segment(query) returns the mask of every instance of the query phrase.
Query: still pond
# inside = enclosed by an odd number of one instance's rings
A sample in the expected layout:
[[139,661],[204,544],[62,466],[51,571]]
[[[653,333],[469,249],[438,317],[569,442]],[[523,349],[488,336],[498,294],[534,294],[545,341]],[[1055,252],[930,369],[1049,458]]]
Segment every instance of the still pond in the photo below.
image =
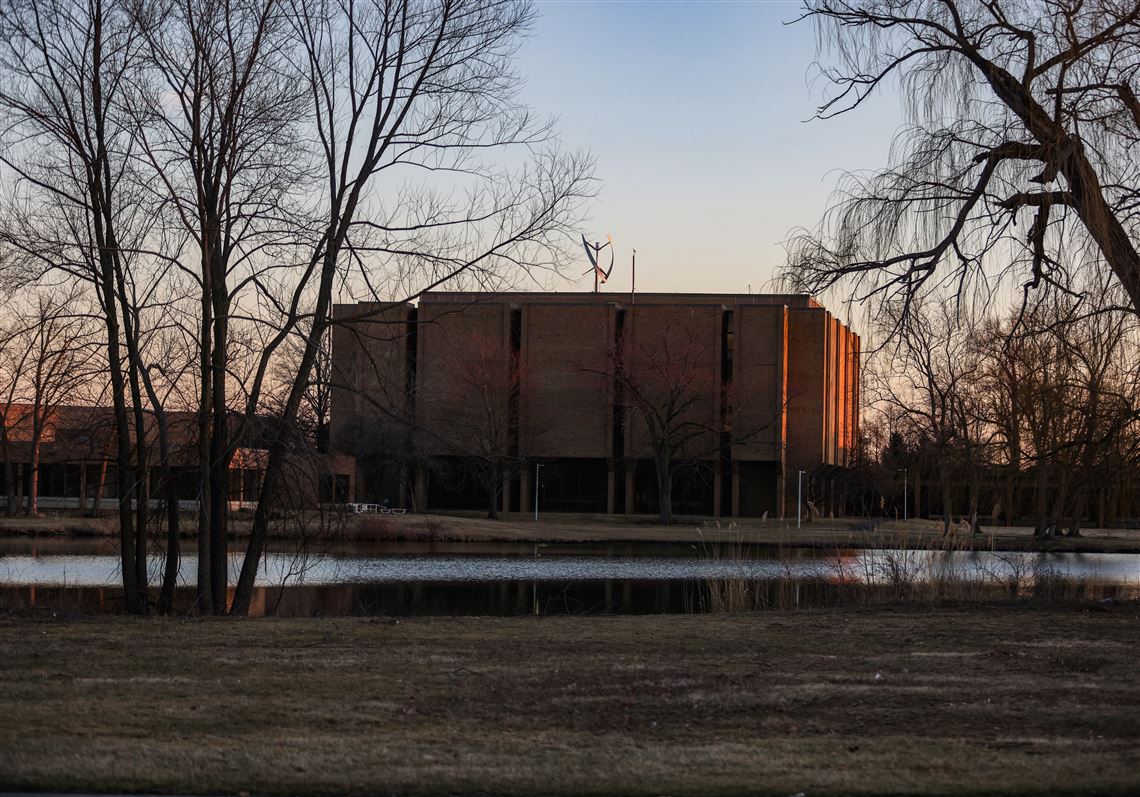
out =
[[[959,551],[772,549],[688,545],[393,543],[352,542],[301,552],[279,544],[267,554],[259,575],[254,613],[299,616],[332,615],[418,615],[700,612],[720,609],[808,607],[871,599],[1060,597],[1087,600],[1140,597],[1140,556],[1128,554],[1062,554]],[[121,610],[118,551],[111,540],[2,538],[0,542],[0,609],[101,612]],[[178,605],[189,607],[197,561],[192,548],[181,559]],[[153,584],[160,580],[162,560],[155,556],[149,566]],[[241,551],[233,551],[230,559],[232,584],[241,565]]]

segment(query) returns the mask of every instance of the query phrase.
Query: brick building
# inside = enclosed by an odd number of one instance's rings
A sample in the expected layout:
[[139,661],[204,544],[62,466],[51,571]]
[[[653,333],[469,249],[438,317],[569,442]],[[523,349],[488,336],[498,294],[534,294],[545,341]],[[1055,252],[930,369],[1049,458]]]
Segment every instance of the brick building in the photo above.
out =
[[797,472],[803,469],[812,501],[825,512],[833,505],[832,476],[848,465],[857,432],[859,338],[808,295],[782,295],[530,293],[439,293],[425,294],[418,303],[337,305],[333,346],[332,447],[357,457],[356,499],[393,502],[422,509],[484,509],[493,498],[503,512],[533,509],[536,466],[540,466],[538,503],[542,510],[649,514],[657,511],[656,456],[663,445],[672,446],[674,512],[719,516],[794,515]]
[[[64,405],[43,413],[43,426],[36,472],[37,505],[42,509],[75,509],[94,512],[112,510],[119,495],[113,411],[110,407]],[[14,507],[25,508],[32,483],[32,420],[34,408],[27,404],[0,405],[0,509],[12,501]],[[351,493],[354,464],[347,456],[297,450],[286,463],[290,496],[305,505],[315,505],[320,501],[345,501]],[[228,468],[231,508],[251,508],[261,487],[274,420],[261,415],[241,434],[237,415],[233,416],[233,429],[238,443]],[[197,429],[196,414],[189,412],[168,412],[172,475],[182,510],[195,511],[199,494]],[[157,461],[157,425],[152,414],[146,414],[146,436],[152,451],[146,480],[148,492],[155,501],[162,498],[162,471]]]

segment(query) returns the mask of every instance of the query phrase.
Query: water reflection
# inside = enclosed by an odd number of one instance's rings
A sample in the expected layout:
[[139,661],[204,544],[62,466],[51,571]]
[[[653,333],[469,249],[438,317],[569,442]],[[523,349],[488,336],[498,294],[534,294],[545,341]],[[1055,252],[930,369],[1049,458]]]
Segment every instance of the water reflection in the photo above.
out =
[[[1126,554],[1073,554],[844,550],[779,552],[757,549],[731,559],[693,546],[567,545],[560,546],[404,543],[351,543],[300,556],[281,545],[265,556],[253,609],[254,614],[313,615],[420,615],[689,612],[825,605],[882,598],[937,597],[1002,598],[1048,593],[1069,598],[1134,597],[1140,594],[1140,557]],[[0,540],[0,608],[34,608],[88,612],[116,611],[122,608],[118,556],[110,540]],[[177,604],[189,609],[197,560],[192,550],[182,557]],[[236,579],[242,555],[234,551],[230,557],[231,583]],[[158,585],[162,562],[155,556],[150,567],[152,584]]]

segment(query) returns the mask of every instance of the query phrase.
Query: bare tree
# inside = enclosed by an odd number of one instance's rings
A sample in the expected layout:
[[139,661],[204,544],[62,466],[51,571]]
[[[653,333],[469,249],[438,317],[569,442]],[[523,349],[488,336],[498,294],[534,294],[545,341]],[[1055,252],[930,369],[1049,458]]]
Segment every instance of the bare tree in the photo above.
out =
[[999,372],[1010,379],[1005,383],[991,381],[990,388],[999,395],[1012,394],[996,403],[1017,408],[1011,424],[1000,424],[1001,436],[1017,438],[1018,457],[1032,468],[1034,478],[1036,534],[1046,534],[1066,528],[1075,536],[1090,510],[1088,496],[1098,493],[1103,481],[1112,481],[1112,466],[1121,463],[1121,447],[1140,418],[1140,396],[1137,392],[1135,320],[1127,313],[1077,311],[1078,302],[1062,298],[1036,304],[1031,312],[1007,322],[1001,339],[1007,341]]
[[1052,284],[1068,291],[1073,277],[1085,269],[1109,271],[1123,288],[1133,310],[1140,311],[1140,261],[1136,207],[1140,194],[1140,110],[1135,91],[1140,71],[1140,3],[1057,0],[1029,4],[994,0],[871,0],[867,2],[808,0],[804,17],[816,23],[822,46],[836,57],[822,72],[836,90],[817,112],[820,119],[842,115],[860,106],[874,91],[897,84],[906,100],[909,123],[896,140],[892,165],[870,177],[848,176],[819,231],[795,235],[789,247],[788,274],[796,283],[818,292],[846,279],[858,296],[900,301],[904,307],[929,283],[953,284],[957,293],[992,290],[994,277],[1008,276],[1025,289]]
[[285,4],[276,0],[194,1],[188,2],[149,2],[132,5],[135,23],[145,46],[139,50],[144,67],[130,111],[137,122],[138,155],[155,177],[154,186],[168,223],[187,239],[186,251],[177,253],[177,267],[193,282],[198,296],[198,379],[199,541],[198,602],[203,611],[226,611],[228,469],[235,450],[230,397],[233,324],[247,290],[274,279],[283,266],[267,253],[298,235],[289,228],[304,225],[293,213],[290,192],[300,180],[307,157],[297,140],[301,93],[288,59],[293,52]]
[[17,403],[31,363],[31,351],[28,347],[20,345],[22,326],[18,318],[10,318],[0,334],[0,387],[3,391],[3,408],[0,412],[0,454],[3,458],[4,476],[6,487],[6,514],[13,517],[17,509],[17,482],[22,480],[13,457],[13,445],[19,438],[26,436],[29,417],[26,407]]
[[[316,452],[322,454],[328,453],[333,390],[335,382],[332,357],[331,334],[327,334],[318,342],[318,354],[314,360],[311,375],[298,411],[296,423],[300,434],[306,445]],[[298,332],[283,343],[281,354],[273,366],[271,387],[267,394],[266,406],[272,416],[282,414],[284,401],[294,380],[304,352],[305,334],[308,324],[302,323]]]
[[145,223],[150,211],[137,195],[129,195],[129,129],[119,112],[135,63],[136,30],[122,2],[115,0],[5,0],[0,5],[0,110],[5,138],[0,160],[10,171],[13,190],[7,196],[3,237],[11,250],[29,264],[28,271],[61,271],[88,282],[93,289],[103,322],[116,436],[120,545],[126,605],[131,613],[148,611],[146,505],[143,484],[146,454],[141,387],[138,382],[136,329],[122,305],[129,300],[130,249],[125,245]]
[[[137,0],[0,0],[0,114],[4,121],[0,157],[13,191],[4,196],[2,239],[35,274],[62,272],[91,286],[103,323],[115,431],[124,586],[130,611],[147,612],[147,474],[153,454],[148,432],[153,419],[168,508],[167,563],[163,596],[176,575],[178,526],[166,405],[195,388],[199,451],[199,609],[227,611],[227,473],[238,445],[259,429],[268,440],[266,471],[232,611],[245,612],[290,458],[302,448],[302,407],[317,382],[336,289],[373,298],[410,297],[450,280],[488,286],[531,269],[558,268],[568,219],[590,187],[589,162],[557,151],[548,127],[517,102],[512,56],[534,13],[526,0],[434,0],[430,2],[261,0],[141,3]],[[162,360],[171,340],[191,341],[198,365],[193,375]],[[301,351],[289,380],[274,379],[291,345]],[[267,426],[259,416],[268,411],[278,419]]]
[[[510,61],[534,13],[526,0],[440,0],[419,4],[373,0],[350,4],[313,0],[290,6],[301,50],[324,189],[317,237],[283,310],[278,332],[264,348],[270,353],[308,317],[304,353],[284,404],[279,432],[271,441],[263,486],[234,599],[233,612],[247,610],[267,537],[272,495],[278,490],[297,417],[322,341],[330,326],[334,284],[346,279],[380,299],[379,289],[409,298],[456,277],[493,280],[505,270],[557,265],[567,220],[588,187],[589,163],[540,148],[550,137],[514,99],[518,80]],[[452,175],[466,188],[462,198],[425,186],[401,191],[397,186],[407,177],[428,174]],[[532,158],[526,168],[516,173],[491,165],[491,154],[513,149]],[[249,413],[260,393],[270,361],[263,355],[251,380]],[[385,185],[388,193],[370,196]]]
[[977,531],[979,508],[988,489],[995,517],[1001,515],[1008,526],[1029,507],[1036,533],[1041,536],[1065,529],[1075,536],[1085,518],[1124,517],[1119,504],[1108,510],[1110,490],[1119,496],[1134,458],[1138,416],[1137,321],[1132,313],[1109,310],[1115,305],[1113,290],[1084,286],[1085,299],[1065,294],[1039,294],[1030,307],[1003,319],[957,309],[952,296],[917,298],[903,317],[886,315],[882,330],[897,334],[872,359],[871,403],[898,428],[909,449],[912,480],[917,495],[920,480],[934,480],[939,486],[946,531],[964,491],[969,505],[961,513]]
[[653,461],[656,480],[659,522],[672,524],[674,508],[673,490],[679,476],[684,473],[711,476],[716,457],[728,458],[732,445],[747,445],[762,438],[775,424],[783,408],[762,406],[761,397],[740,392],[727,374],[719,374],[715,364],[719,361],[715,340],[707,334],[707,319],[681,316],[662,323],[650,316],[642,318],[633,317],[618,340],[613,340],[604,370],[582,367],[583,372],[602,376],[613,392],[612,400],[628,418],[631,445],[626,451],[634,457],[646,455]]
[[20,353],[19,358],[25,365],[16,396],[29,408],[26,417],[29,442],[29,474],[25,513],[32,518],[38,515],[40,461],[43,441],[47,435],[54,435],[60,408],[66,404],[81,403],[81,397],[94,371],[89,365],[93,362],[92,351],[93,338],[88,322],[90,318],[80,313],[76,294],[58,286],[56,294],[40,293],[19,320],[21,327],[12,343]]
[[641,422],[634,427],[643,432],[654,462],[657,484],[659,522],[670,524],[673,518],[672,490],[679,464],[711,456],[718,448],[718,392],[713,365],[716,359],[707,342],[699,335],[668,325],[657,334],[648,334],[639,329],[619,343],[614,353],[612,379],[620,392],[626,408]]
[[880,320],[880,331],[900,331],[894,342],[877,352],[878,363],[868,392],[887,407],[887,412],[902,429],[924,461],[924,468],[936,474],[940,485],[944,534],[949,531],[952,511],[953,450],[959,425],[959,412],[968,369],[969,337],[957,324],[952,307],[943,301],[917,301],[914,309],[902,318],[887,316]]
[[476,335],[464,335],[463,345],[441,361],[441,372],[446,374],[439,383],[439,390],[430,395],[421,395],[418,401],[431,405],[431,426],[417,429],[418,435],[431,437],[425,448],[439,446],[462,460],[461,473],[440,474],[441,478],[473,478],[486,494],[488,518],[497,519],[501,500],[506,484],[526,464],[518,452],[517,425],[521,404],[526,403],[526,379],[518,358],[508,348],[500,336]]

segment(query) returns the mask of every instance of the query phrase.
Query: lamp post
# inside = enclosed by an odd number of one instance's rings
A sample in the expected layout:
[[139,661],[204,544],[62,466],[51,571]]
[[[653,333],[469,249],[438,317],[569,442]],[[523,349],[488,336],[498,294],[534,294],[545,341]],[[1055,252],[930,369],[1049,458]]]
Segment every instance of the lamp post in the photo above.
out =
[[542,466],[541,464],[536,464],[535,469],[534,492],[534,519],[536,523],[538,522],[539,502],[539,473]]
[[802,517],[802,478],[804,471],[802,470],[798,470],[797,487],[797,529],[801,529]]

